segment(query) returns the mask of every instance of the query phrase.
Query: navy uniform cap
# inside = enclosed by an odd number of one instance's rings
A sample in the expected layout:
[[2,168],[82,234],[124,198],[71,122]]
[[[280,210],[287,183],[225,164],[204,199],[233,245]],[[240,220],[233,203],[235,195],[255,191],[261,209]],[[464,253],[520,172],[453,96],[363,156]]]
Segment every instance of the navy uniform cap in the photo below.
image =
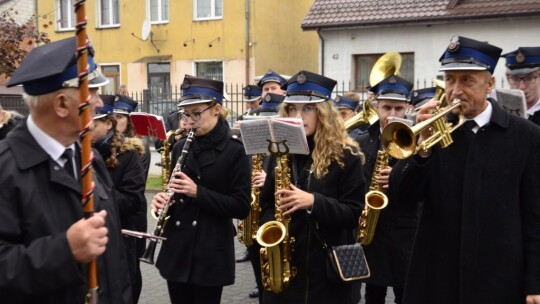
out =
[[337,109],[344,109],[342,108],[350,109],[354,111],[358,105],[359,103],[360,102],[351,98],[348,98],[344,96],[337,95],[334,101],[335,105]]
[[183,82],[182,87],[182,96],[179,101],[179,106],[184,106],[194,104],[205,103],[213,101],[217,101],[221,105],[223,102],[223,82],[214,80],[199,78],[190,75],[186,75]]
[[459,70],[486,70],[493,74],[502,50],[498,47],[479,41],[464,37],[454,36],[451,40],[447,48],[439,60],[441,63],[440,71]]
[[286,92],[285,103],[313,103],[322,102],[330,99],[332,91],[337,83],[335,80],[326,77],[309,71],[300,71],[289,79],[282,87]]
[[275,82],[281,85],[282,87],[286,82],[287,80],[279,74],[274,72],[271,70],[270,70],[264,75],[263,75],[257,84],[258,86],[262,88],[263,85],[268,82]]
[[518,49],[512,52],[500,55],[506,59],[507,74],[514,75],[523,74],[527,74],[532,73],[540,69],[540,47],[519,47]]
[[116,94],[114,100],[114,113],[121,114],[128,114],[136,110],[138,103],[138,102],[124,95],[120,95]]
[[[62,88],[78,88],[78,77],[76,53],[76,37],[69,38],[46,44],[33,48],[21,63],[19,67],[12,76],[7,85],[9,87],[22,84],[25,93],[34,96],[42,95],[48,93],[53,92]],[[88,63],[89,67],[88,84],[90,88],[100,87],[105,85],[109,82],[107,78],[103,76],[95,63],[93,59],[93,49],[90,47],[88,55]]]
[[103,103],[103,107],[96,108],[96,113],[93,118],[94,119],[99,119],[112,114],[114,113],[114,101],[116,96],[114,95],[100,95],[101,100],[102,99]]
[[247,85],[247,86],[243,88],[243,93],[244,101],[249,102],[258,100],[261,96],[262,95],[262,91],[260,87],[256,85]]
[[413,108],[418,108],[420,107],[435,97],[436,87],[429,87],[427,88],[415,90],[411,93],[410,103],[415,107]]
[[413,84],[406,80],[400,77],[395,75],[391,75],[381,81],[370,89],[375,93],[377,100],[385,99],[386,100],[390,100],[403,101],[407,102],[411,91],[413,87]]
[[284,95],[271,93],[267,93],[263,99],[262,100],[262,104],[260,110],[260,116],[277,116],[278,110],[280,105],[286,97]]

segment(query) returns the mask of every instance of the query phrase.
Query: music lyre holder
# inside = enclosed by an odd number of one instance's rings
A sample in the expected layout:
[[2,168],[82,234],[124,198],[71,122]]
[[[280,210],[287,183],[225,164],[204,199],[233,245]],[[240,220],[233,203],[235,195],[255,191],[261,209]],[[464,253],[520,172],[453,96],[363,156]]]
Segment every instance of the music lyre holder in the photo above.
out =
[[[287,140],[278,141],[274,142],[270,140],[267,140],[269,144],[268,145],[268,149],[269,153],[273,155],[280,156],[284,155],[289,154],[289,148],[287,144]],[[284,148],[284,151],[281,151],[280,146],[281,144]]]

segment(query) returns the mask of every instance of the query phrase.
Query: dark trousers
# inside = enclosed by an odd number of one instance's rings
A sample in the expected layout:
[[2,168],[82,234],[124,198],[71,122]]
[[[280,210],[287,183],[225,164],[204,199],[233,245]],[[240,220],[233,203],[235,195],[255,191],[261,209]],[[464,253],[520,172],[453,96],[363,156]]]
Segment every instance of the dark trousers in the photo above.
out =
[[259,303],[262,304],[262,297],[263,291],[261,275],[260,256],[260,249],[261,247],[259,243],[255,240],[254,240],[252,245],[248,247],[247,248],[247,249],[249,253],[250,261],[252,265],[256,282],[257,287],[259,291]]
[[170,298],[172,304],[220,304],[223,286],[212,287],[206,286],[201,286],[183,283],[179,283],[168,281],[167,280],[167,284]]
[[[381,286],[370,284],[366,284],[365,293],[365,300],[366,304],[386,304],[385,300],[387,292],[387,286]],[[403,288],[399,288],[393,287],[395,297],[395,301],[394,303],[398,304],[402,303]]]

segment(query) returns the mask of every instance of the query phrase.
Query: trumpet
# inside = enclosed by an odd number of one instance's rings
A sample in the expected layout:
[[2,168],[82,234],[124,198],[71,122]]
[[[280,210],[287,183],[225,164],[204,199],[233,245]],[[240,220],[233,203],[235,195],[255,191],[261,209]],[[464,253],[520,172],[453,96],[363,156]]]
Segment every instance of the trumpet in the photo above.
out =
[[[431,118],[425,121],[419,123],[412,127],[402,122],[397,121],[389,123],[383,130],[381,136],[381,143],[384,149],[388,154],[397,159],[404,159],[421,151],[425,152],[439,142],[443,149],[453,142],[451,134],[464,123],[464,118],[463,114],[459,114],[459,121],[454,125],[446,121],[446,115],[455,109],[461,106],[461,102],[458,98],[451,103],[441,108],[436,108]],[[433,134],[418,145],[416,136],[426,129],[430,129]]]

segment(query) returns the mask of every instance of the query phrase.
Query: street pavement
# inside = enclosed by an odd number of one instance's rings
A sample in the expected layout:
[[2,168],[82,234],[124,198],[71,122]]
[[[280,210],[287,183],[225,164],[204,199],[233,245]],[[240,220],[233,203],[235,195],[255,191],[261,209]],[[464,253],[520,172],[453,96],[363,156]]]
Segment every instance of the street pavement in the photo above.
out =
[[[251,263],[246,262],[236,263],[236,277],[234,285],[224,287],[221,302],[223,304],[256,304],[259,300],[249,298],[248,295],[256,286]],[[139,304],[170,304],[167,289],[166,282],[159,274],[157,268],[153,265],[146,264],[141,262],[141,269],[143,280],[143,285],[141,295],[139,300]],[[152,151],[152,158],[149,176],[157,176],[161,175],[160,168],[154,165],[159,161],[159,153]],[[245,250],[245,246],[238,241],[238,237],[234,239],[236,257],[241,256]],[[148,232],[152,233],[155,227],[156,220],[149,213],[148,218]],[[149,206],[156,191],[147,190],[145,194]],[[394,302],[394,296],[390,287],[385,303],[389,304]],[[156,260],[159,252],[159,245],[156,250],[155,258]],[[358,304],[365,304],[363,298]],[[362,294],[364,294],[364,288],[362,288]]]

